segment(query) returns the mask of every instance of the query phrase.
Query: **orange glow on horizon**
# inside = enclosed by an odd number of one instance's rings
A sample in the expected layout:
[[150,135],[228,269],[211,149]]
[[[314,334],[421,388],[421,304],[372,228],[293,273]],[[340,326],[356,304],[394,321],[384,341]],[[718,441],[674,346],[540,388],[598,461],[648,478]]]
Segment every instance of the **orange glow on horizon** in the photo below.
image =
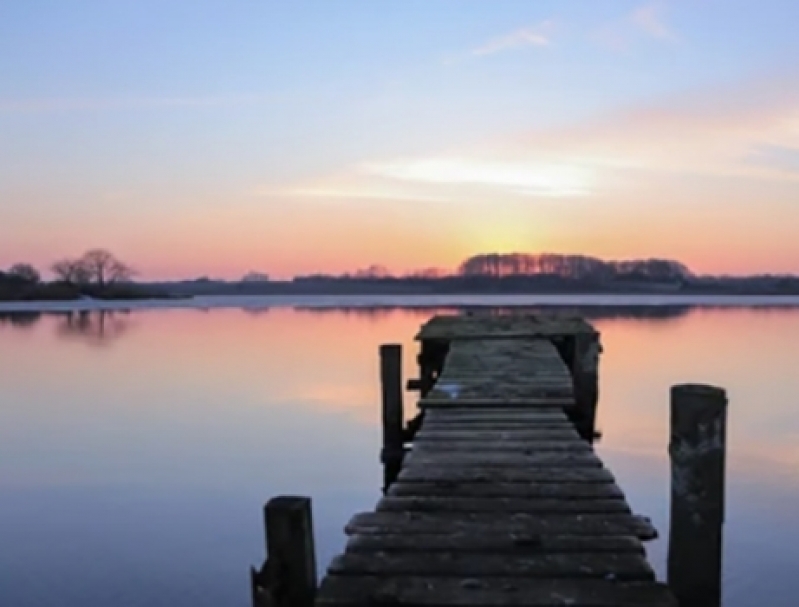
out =
[[[792,236],[793,223],[787,220],[774,227],[769,215],[751,216],[739,207],[731,207],[725,215],[702,217],[689,206],[651,211],[627,201],[622,212],[604,213],[601,203],[562,201],[541,206],[530,202],[498,205],[489,213],[479,206],[442,204],[424,206],[361,200],[355,207],[321,202],[293,201],[290,210],[277,205],[206,206],[186,216],[170,215],[149,219],[145,230],[132,219],[130,223],[105,222],[50,239],[0,241],[0,268],[22,260],[31,262],[46,272],[55,259],[78,255],[91,246],[107,247],[139,271],[140,280],[189,279],[204,276],[234,280],[253,270],[281,279],[312,273],[343,274],[378,264],[399,275],[431,267],[454,272],[463,260],[478,253],[508,252],[583,254],[612,260],[655,257],[676,259],[701,274],[798,273],[799,248]],[[105,235],[99,241],[90,235],[95,231]],[[718,224],[718,229],[707,229],[708,221]]]

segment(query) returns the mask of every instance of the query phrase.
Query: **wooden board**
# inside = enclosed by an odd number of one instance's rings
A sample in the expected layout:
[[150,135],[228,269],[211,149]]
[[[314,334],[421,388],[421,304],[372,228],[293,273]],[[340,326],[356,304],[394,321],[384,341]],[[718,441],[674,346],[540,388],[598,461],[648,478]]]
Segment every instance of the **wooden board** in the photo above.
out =
[[517,452],[521,453],[550,451],[559,452],[593,453],[591,447],[587,442],[576,440],[552,441],[497,441],[483,442],[448,440],[431,440],[423,439],[414,441],[412,448],[414,453],[421,453],[430,454],[462,451],[471,452],[479,451],[480,453],[491,452]]
[[467,469],[456,467],[439,467],[435,468],[415,467],[407,467],[402,470],[398,477],[400,481],[411,481],[432,482],[441,481],[498,484],[509,483],[600,483],[614,482],[614,478],[610,471],[604,468],[586,468],[548,467],[543,466],[536,468],[505,468],[473,467]]
[[631,553],[563,553],[526,555],[458,553],[389,553],[378,552],[369,554],[347,553],[335,558],[327,570],[334,575],[398,575],[507,577],[542,578],[603,578],[610,576],[620,581],[654,581],[654,573],[643,556]]
[[[414,440],[423,442],[428,435],[462,433],[467,438],[484,433],[509,433],[503,439],[507,441],[509,436],[517,435],[526,436],[530,439],[547,436],[547,431],[551,430],[556,437],[548,441],[579,442],[588,443],[581,438],[574,428],[567,423],[558,421],[544,422],[529,424],[515,424],[507,422],[469,422],[465,423],[454,421],[450,423],[444,421],[424,424],[417,430]],[[489,438],[483,442],[499,442],[494,438]]]
[[531,555],[543,553],[557,554],[562,553],[631,553],[643,555],[644,549],[640,539],[630,536],[587,536],[575,535],[553,536],[538,536],[518,534],[505,534],[477,535],[467,532],[444,535],[355,535],[350,538],[346,548],[347,552],[365,553],[382,552],[420,552],[424,553],[443,552],[486,553],[502,554],[506,553]]
[[489,430],[479,429],[427,428],[423,426],[415,436],[415,441],[430,440],[465,440],[478,442],[499,441],[523,441],[569,439],[580,439],[579,435],[573,427],[567,427],[553,426],[506,429],[493,429]]
[[404,496],[402,497],[385,497],[378,502],[377,511],[444,513],[448,512],[479,513],[483,512],[556,514],[563,513],[630,513],[630,508],[624,500],[619,498],[584,499],[576,500],[564,498],[533,498],[479,497],[475,498],[416,496]]
[[631,535],[643,540],[652,539],[657,535],[650,522],[640,517],[627,514],[548,515],[485,513],[474,514],[448,513],[369,512],[355,515],[345,527],[346,534],[447,534],[468,531],[478,534],[507,533],[542,535]]
[[[456,421],[448,422],[441,421],[441,422],[428,423],[424,422],[418,434],[434,432],[452,432],[511,431],[524,431],[527,426],[522,424],[507,422],[469,422],[465,423]],[[555,421],[542,421],[530,426],[539,431],[547,429],[573,430],[573,426],[569,422]]]
[[575,406],[575,400],[573,396],[561,394],[549,394],[539,391],[534,394],[524,397],[510,397],[500,396],[459,398],[455,399],[449,398],[424,398],[419,401],[419,408],[425,410],[439,408],[455,407],[459,408],[470,407],[489,407],[494,406],[506,408],[556,408],[561,409]]
[[516,421],[521,423],[552,419],[569,420],[564,412],[554,408],[539,410],[534,409],[530,410],[515,408],[507,409],[499,407],[493,407],[485,409],[475,408],[462,408],[450,407],[445,410],[435,409],[426,412],[424,420],[429,422],[442,420],[475,421]]
[[416,336],[416,340],[435,340],[448,341],[454,339],[466,340],[471,339],[500,339],[529,338],[535,336],[551,337],[570,336],[581,334],[596,335],[598,331],[581,317],[562,313],[554,314],[534,314],[518,312],[508,316],[493,316],[485,313],[473,314],[463,314],[437,315],[426,322]]
[[494,577],[490,578],[406,576],[328,576],[323,581],[315,603],[320,607],[490,607],[494,606],[525,607],[677,607],[677,602],[666,586],[652,582],[623,583],[607,580],[547,580]]
[[470,467],[474,466],[483,468],[494,467],[515,467],[526,468],[539,466],[556,467],[601,467],[602,463],[594,453],[564,452],[538,452],[532,451],[528,453],[502,452],[461,452],[441,453],[417,452],[412,450],[405,458],[404,462],[406,467],[410,468],[416,466],[429,467],[442,467],[451,466]]
[[614,482],[587,482],[489,483],[463,482],[409,482],[399,481],[390,486],[387,495],[392,496],[433,496],[479,498],[497,497],[502,498],[540,498],[585,499],[624,498],[623,492]]
[[448,371],[446,365],[437,386],[441,389],[460,387],[464,388],[480,386],[491,381],[506,387],[516,385],[520,386],[531,385],[542,387],[573,388],[573,380],[565,368],[556,372],[545,374],[531,372],[526,366],[511,370],[504,370],[500,373],[477,369],[463,374]]
[[527,374],[512,377],[487,375],[473,375],[469,378],[461,377],[453,377],[445,371],[436,383],[434,391],[450,392],[455,393],[459,392],[465,394],[470,391],[481,390],[491,390],[495,387],[507,390],[507,396],[513,396],[517,390],[522,390],[527,387],[540,389],[565,390],[570,391],[574,387],[570,376],[548,378],[531,376]]

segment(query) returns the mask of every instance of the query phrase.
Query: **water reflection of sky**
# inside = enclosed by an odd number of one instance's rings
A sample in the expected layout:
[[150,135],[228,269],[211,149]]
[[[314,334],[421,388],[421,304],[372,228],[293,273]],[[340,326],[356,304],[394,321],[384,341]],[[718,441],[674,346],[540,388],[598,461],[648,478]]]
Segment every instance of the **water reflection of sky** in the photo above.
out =
[[[22,607],[89,604],[197,606],[247,604],[247,566],[263,558],[261,505],[271,494],[296,493],[313,495],[320,567],[343,545],[342,526],[353,512],[373,506],[379,492],[377,346],[386,342],[404,342],[406,370],[415,368],[413,334],[431,311],[319,312],[281,308],[260,312],[178,310],[86,315],[0,318],[0,496],[0,603]],[[799,501],[799,416],[794,409],[799,393],[799,377],[791,371],[799,355],[799,310],[681,310],[634,318],[594,311],[605,349],[601,367],[600,450],[639,513],[651,516],[666,537],[668,497],[668,388],[676,382],[699,381],[726,386],[730,398],[725,580],[728,606],[793,605],[799,586],[792,572],[799,563],[799,527],[794,512]],[[665,541],[649,546],[654,562],[663,571]]]

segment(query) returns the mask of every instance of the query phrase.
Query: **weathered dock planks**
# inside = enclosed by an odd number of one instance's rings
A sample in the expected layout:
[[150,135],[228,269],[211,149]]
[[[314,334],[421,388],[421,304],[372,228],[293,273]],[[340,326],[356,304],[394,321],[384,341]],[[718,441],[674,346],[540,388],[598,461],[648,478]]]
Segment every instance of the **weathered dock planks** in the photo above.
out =
[[476,534],[498,533],[542,535],[629,536],[641,539],[653,539],[655,533],[650,523],[644,518],[628,514],[592,514],[583,513],[542,515],[526,513],[429,513],[414,511],[398,513],[378,511],[356,514],[344,528],[348,536],[360,533],[380,535],[388,533],[397,533],[423,535],[436,535],[472,532]]
[[373,511],[354,515],[344,530],[349,537],[344,553],[334,559],[316,595],[316,605],[323,607],[410,606],[427,607],[487,607],[504,605],[598,607],[676,607],[676,601],[667,587],[656,582],[641,542],[657,536],[648,519],[634,515],[615,479],[592,449],[593,417],[598,333],[580,318],[436,316],[421,329],[421,423],[405,451],[400,468]]
[[517,314],[502,316],[496,316],[485,314],[474,314],[472,315],[443,315],[435,316],[423,325],[416,337],[417,340],[460,340],[494,338],[501,339],[536,336],[551,338],[569,337],[582,334],[595,335],[596,331],[592,325],[579,316],[566,316],[559,314],[546,315],[542,314]]
[[652,582],[624,583],[617,580],[585,579],[545,579],[493,577],[464,578],[460,577],[402,576],[327,576],[323,582],[316,603],[320,607],[355,607],[400,605],[434,607],[474,607],[500,605],[513,607],[676,607],[676,602],[666,586]]
[[[420,378],[409,383],[421,391],[422,402],[427,408],[451,406],[448,397],[453,391],[445,381],[466,380],[458,405],[476,407],[497,404],[496,397],[504,398],[506,406],[523,407],[564,407],[583,438],[590,441],[595,437],[595,416],[598,397],[598,366],[601,349],[598,332],[582,318],[557,315],[496,315],[482,313],[462,316],[436,316],[423,325],[416,338],[422,344],[419,358]],[[558,357],[550,356],[552,347],[557,351]],[[536,385],[529,380],[538,375]],[[564,364],[568,373],[564,374]]]
[[398,481],[435,482],[459,482],[501,484],[516,483],[602,483],[615,481],[613,476],[606,468],[588,468],[574,469],[566,467],[492,468],[476,466],[457,468],[453,467],[428,469],[417,467],[404,469],[399,473]]
[[398,481],[389,488],[387,495],[392,496],[437,496],[471,498],[515,498],[519,497],[528,498],[595,499],[599,498],[624,497],[621,489],[610,479],[603,482],[569,482],[489,483],[448,481],[408,482]]
[[358,535],[351,537],[347,545],[347,552],[373,552],[386,549],[407,552],[455,552],[462,551],[470,553],[526,554],[551,553],[630,553],[644,554],[643,547],[639,539],[626,536],[603,536],[599,537],[562,535],[558,536],[542,536],[534,538],[510,534],[496,534],[488,536],[479,536],[465,533],[448,535],[384,535],[380,536]]
[[483,554],[468,553],[461,550],[451,553],[415,553],[411,555],[380,550],[370,554],[348,553],[334,559],[328,570],[331,575],[355,576],[360,575],[410,575],[434,577],[447,576],[478,577],[492,577],[496,576],[552,579],[557,578],[603,578],[610,575],[619,580],[642,581],[654,580],[653,571],[642,555],[631,553],[542,553],[529,555]]
[[441,372],[432,389],[421,402],[422,407],[472,404],[480,406],[490,405],[531,407],[535,406],[561,408],[574,405],[573,382],[570,373],[551,341],[540,338],[520,338],[516,339],[476,339],[452,341]]

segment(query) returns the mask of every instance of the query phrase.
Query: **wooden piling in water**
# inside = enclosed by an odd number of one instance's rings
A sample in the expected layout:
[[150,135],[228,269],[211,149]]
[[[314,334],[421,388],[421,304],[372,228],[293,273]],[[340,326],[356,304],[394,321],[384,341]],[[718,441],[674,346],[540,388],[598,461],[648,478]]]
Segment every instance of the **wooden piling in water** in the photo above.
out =
[[674,386],[671,391],[671,434],[669,448],[671,463],[671,513],[668,561],[668,583],[679,601],[680,607],[718,607],[721,603],[721,584],[725,483],[726,423],[727,401],[725,390],[716,387],[690,384]]
[[382,423],[383,443],[381,453],[381,461],[384,467],[384,489],[394,482],[401,468],[404,454],[404,421],[402,383],[402,346],[397,344],[389,344],[380,346],[380,367],[382,398]]
[[264,509],[267,558],[261,570],[251,569],[252,607],[313,607],[317,586],[315,551],[310,498],[304,497],[281,496],[269,500]]
[[260,571],[251,570],[252,590],[253,607],[313,607],[317,586],[315,549],[313,534],[311,499],[306,497],[281,496],[269,500],[264,509],[266,537],[267,560]]
[[598,376],[599,356],[601,349],[598,333],[581,333],[574,336],[572,370],[574,385],[575,409],[574,420],[578,430],[584,439],[590,441],[594,440],[596,413],[598,398]]

